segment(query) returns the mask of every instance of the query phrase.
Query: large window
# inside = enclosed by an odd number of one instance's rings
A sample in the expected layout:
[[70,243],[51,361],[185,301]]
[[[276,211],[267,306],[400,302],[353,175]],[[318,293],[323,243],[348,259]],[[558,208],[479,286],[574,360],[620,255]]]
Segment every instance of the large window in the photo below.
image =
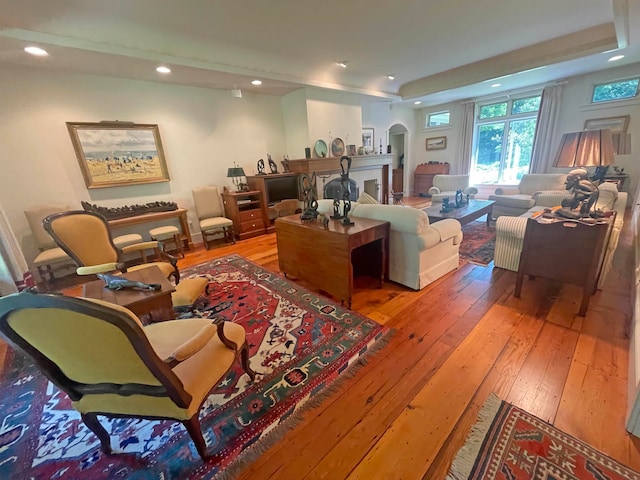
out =
[[477,104],[478,115],[475,122],[474,143],[474,163],[471,174],[473,183],[517,184],[522,176],[529,171],[537,118],[541,95],[511,99],[494,103]]

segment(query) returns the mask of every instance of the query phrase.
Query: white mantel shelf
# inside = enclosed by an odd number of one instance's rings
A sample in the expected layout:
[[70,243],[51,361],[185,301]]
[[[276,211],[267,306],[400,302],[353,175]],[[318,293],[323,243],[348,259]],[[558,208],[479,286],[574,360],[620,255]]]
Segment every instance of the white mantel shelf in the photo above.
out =
[[[290,171],[298,173],[311,173],[313,172],[320,173],[341,172],[340,157],[323,157],[321,158],[299,159],[289,160]],[[393,162],[394,154],[378,154],[374,155],[352,156],[351,170],[364,170],[378,168],[385,166],[389,167]]]

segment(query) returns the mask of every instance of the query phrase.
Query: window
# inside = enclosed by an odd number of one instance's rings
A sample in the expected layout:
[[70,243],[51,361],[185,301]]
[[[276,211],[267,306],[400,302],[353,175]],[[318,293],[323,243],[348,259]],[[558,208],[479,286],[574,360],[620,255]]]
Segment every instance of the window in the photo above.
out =
[[541,95],[510,99],[500,102],[481,105],[477,105],[478,115],[475,122],[474,141],[474,163],[471,174],[471,182],[476,183],[498,183],[517,184],[522,176],[529,171],[532,150]]
[[595,85],[593,90],[592,103],[606,102],[630,98],[632,98],[638,95],[639,78],[627,80]]
[[427,127],[431,127],[449,125],[450,123],[450,111],[439,112],[431,113],[427,115]]

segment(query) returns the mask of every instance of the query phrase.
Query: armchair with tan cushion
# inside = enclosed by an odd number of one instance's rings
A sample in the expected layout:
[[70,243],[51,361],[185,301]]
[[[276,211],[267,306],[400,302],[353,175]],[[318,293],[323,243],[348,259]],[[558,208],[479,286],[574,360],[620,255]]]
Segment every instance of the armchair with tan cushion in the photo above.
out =
[[496,189],[494,194],[490,195],[489,199],[495,202],[492,209],[492,217],[497,218],[501,216],[518,216],[524,214],[532,207],[536,205],[538,195],[560,193],[565,191],[566,174],[524,174],[522,177],[518,186],[508,187],[500,187]]
[[477,187],[469,185],[469,175],[456,175],[438,174],[433,177],[433,185],[428,192],[431,196],[432,203],[442,203],[444,198],[449,198],[453,203],[457,191],[461,190],[465,198],[468,194],[470,198],[474,198],[478,191]]
[[0,298],[0,332],[11,345],[29,356],[50,381],[68,395],[85,424],[99,439],[103,452],[112,453],[109,434],[98,420],[97,415],[173,420],[181,422],[191,437],[202,459],[207,458],[206,444],[201,431],[198,413],[209,393],[226,375],[240,355],[244,370],[253,381],[255,375],[249,365],[249,354],[243,327],[231,322],[198,318],[165,321],[146,326],[128,309],[106,302],[26,291]]

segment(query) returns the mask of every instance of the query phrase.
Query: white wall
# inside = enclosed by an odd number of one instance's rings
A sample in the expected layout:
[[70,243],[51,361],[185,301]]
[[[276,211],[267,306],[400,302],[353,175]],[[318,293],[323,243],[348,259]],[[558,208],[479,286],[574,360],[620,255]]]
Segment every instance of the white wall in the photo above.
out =
[[[235,160],[248,175],[256,173],[256,161],[270,153],[277,162],[287,153],[281,101],[278,97],[245,95],[240,99],[232,97],[227,91],[205,89],[101,77],[49,73],[45,76],[36,70],[8,68],[4,65],[0,75],[0,164],[3,172],[0,178],[0,202],[28,260],[35,258],[35,249],[23,211],[27,206],[44,203],[66,203],[79,208],[81,199],[104,206],[120,206],[153,201],[172,201],[189,210],[189,219],[196,224],[191,189],[205,184],[230,185],[225,173]],[[65,122],[96,122],[101,120],[114,120],[158,124],[171,178],[171,182],[87,190],[69,136]]]

